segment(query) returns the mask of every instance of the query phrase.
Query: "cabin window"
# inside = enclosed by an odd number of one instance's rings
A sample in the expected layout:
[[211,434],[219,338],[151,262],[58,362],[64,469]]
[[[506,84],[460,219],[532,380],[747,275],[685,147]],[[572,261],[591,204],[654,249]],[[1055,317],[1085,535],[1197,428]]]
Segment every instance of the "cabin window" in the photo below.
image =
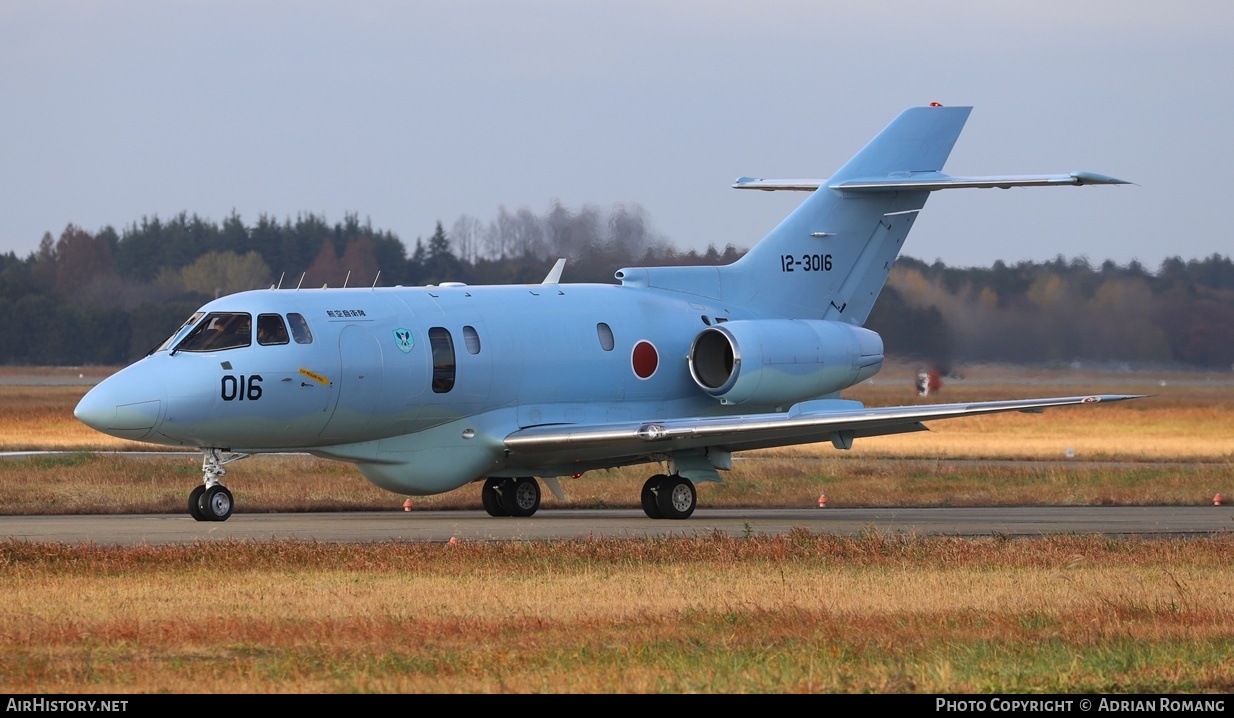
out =
[[294,341],[298,344],[310,344],[313,340],[312,335],[306,320],[300,313],[290,313],[287,315],[291,330],[291,334]]
[[204,312],[194,312],[191,317],[182,324],[180,328],[163,342],[155,351],[163,351],[176,344],[188,331],[199,320],[204,316]]
[[288,334],[282,317],[278,314],[260,314],[257,320],[257,340],[260,345],[283,345],[289,343]]
[[436,393],[447,393],[453,388],[455,381],[455,352],[451,335],[447,329],[440,327],[429,328],[428,334],[433,361],[432,390]]
[[200,352],[216,351],[250,346],[252,329],[251,315],[247,313],[215,312],[210,314],[199,324],[176,346],[175,351]]
[[597,332],[600,345],[604,351],[613,351],[615,344],[613,332],[608,324],[602,322],[597,324]]
[[469,353],[474,355],[479,353],[481,349],[480,339],[475,328],[471,326],[463,326],[463,332],[466,348]]

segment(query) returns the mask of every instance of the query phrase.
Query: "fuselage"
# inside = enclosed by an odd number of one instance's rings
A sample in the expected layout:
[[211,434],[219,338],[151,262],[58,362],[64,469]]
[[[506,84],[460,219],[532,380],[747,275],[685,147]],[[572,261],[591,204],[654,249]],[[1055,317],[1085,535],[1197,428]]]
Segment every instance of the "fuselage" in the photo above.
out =
[[[262,290],[231,295],[201,307],[202,321],[211,315],[243,315],[255,323],[260,315],[303,316],[312,337],[307,340],[265,344],[252,337],[247,345],[187,352],[171,343],[101,383],[90,395],[107,398],[100,410],[120,406],[133,417],[104,429],[118,436],[168,445],[228,448],[244,452],[316,448],[407,434],[464,416],[502,408],[519,408],[519,426],[566,420],[597,422],[636,416],[654,418],[709,410],[716,402],[701,395],[689,376],[685,356],[693,337],[717,316],[728,319],[725,309],[604,284],[296,290]],[[79,413],[90,413],[88,400]]]
[[[500,442],[519,428],[552,424],[598,424],[738,413],[701,390],[691,375],[688,358],[693,340],[706,328],[753,317],[749,311],[687,293],[612,285],[546,284],[509,286],[447,286],[406,288],[263,290],[238,293],[208,303],[158,350],[100,383],[82,401],[75,414],[87,424],[115,436],[166,445],[226,449],[239,452],[304,451],[354,462],[377,484],[402,492],[443,492],[480,477],[510,473],[561,474],[571,467],[527,467],[510,458]],[[851,366],[836,366],[833,390],[847,386],[853,378]],[[206,337],[215,324],[239,333],[221,343]]]

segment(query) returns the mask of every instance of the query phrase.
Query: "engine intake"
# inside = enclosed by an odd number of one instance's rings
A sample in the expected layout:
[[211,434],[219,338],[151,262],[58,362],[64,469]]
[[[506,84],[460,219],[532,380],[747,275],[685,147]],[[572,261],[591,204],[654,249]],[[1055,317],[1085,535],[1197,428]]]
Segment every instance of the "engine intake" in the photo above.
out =
[[883,361],[883,344],[878,334],[866,329],[836,322],[819,320],[740,320],[709,327],[696,336],[689,353],[690,374],[699,387],[725,404],[751,404],[782,407],[844,389],[877,373]]

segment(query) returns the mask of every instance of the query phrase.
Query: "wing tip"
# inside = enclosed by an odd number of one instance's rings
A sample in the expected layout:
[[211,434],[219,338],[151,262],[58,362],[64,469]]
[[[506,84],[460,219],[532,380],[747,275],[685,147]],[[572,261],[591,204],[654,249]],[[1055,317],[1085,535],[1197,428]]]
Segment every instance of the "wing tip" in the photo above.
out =
[[1070,175],[1078,185],[1100,184],[1121,185],[1119,184],[1134,185],[1137,183],[1120,179],[1097,173],[1085,171],[1078,171],[1070,173]]

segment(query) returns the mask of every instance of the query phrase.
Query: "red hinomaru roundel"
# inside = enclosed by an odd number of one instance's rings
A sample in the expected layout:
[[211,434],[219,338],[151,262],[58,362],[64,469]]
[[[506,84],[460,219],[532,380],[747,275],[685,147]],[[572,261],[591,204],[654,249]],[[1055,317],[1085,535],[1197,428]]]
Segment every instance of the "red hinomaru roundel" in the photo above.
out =
[[639,341],[635,346],[632,353],[632,366],[635,373],[640,379],[648,379],[654,374],[658,367],[658,353],[656,349],[649,341]]

